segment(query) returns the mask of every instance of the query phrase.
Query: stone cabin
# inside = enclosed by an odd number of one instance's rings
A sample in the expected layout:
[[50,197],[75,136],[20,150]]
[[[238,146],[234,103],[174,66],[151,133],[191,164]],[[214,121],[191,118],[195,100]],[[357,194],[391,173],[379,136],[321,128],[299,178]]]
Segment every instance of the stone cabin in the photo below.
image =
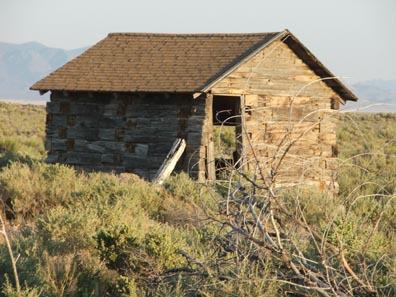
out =
[[47,103],[46,146],[48,153],[47,162],[69,164],[81,169],[102,171],[131,172],[147,179],[152,178],[162,163],[176,138],[184,138],[187,144],[185,151],[175,169],[186,171],[192,176],[201,180],[216,178],[216,164],[220,164],[215,153],[213,130],[216,125],[234,127],[236,143],[232,160],[227,160],[235,166],[256,173],[260,173],[260,177],[275,179],[278,186],[288,186],[303,183],[326,187],[332,183],[336,166],[336,118],[333,111],[348,101],[356,101],[357,97],[337,78],[289,31],[275,33],[233,34],[180,34],[112,33],[80,55],[33,85],[31,90],[39,90],[41,94],[51,91],[51,100]]

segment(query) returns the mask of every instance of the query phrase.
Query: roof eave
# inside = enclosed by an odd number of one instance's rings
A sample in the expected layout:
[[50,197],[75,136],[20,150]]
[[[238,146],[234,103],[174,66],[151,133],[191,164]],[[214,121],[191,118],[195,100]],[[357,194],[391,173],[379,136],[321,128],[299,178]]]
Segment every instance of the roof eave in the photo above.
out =
[[160,89],[156,90],[146,90],[132,89],[128,90],[122,89],[124,90],[118,89],[107,89],[109,90],[100,89],[72,88],[74,89],[56,88],[56,87],[48,89],[49,88],[35,87],[33,86],[29,88],[30,90],[39,91],[41,96],[42,95],[49,91],[56,92],[77,92],[110,93],[166,93],[173,94],[171,93],[188,94],[193,94],[199,92],[199,91],[187,89],[182,89],[164,90]]
[[285,40],[285,42],[295,53],[298,56],[320,77],[322,78],[323,82],[327,85],[345,101],[357,101],[358,97],[346,86],[341,81],[342,77],[339,77],[335,75],[314,56],[314,54],[305,47],[303,43],[298,40],[298,38],[288,31],[288,36]]
[[29,86],[29,90],[38,91],[39,91],[40,95],[42,95],[49,91],[49,90],[50,89],[46,88],[35,87],[36,84],[32,85],[30,88]]

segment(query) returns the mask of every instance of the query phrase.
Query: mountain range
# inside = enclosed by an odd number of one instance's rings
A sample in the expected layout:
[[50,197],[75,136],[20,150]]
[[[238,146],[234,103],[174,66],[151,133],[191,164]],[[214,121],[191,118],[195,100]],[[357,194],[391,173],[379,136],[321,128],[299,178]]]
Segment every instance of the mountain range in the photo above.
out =
[[0,98],[15,101],[32,101],[39,100],[41,101],[49,99],[49,95],[44,96],[40,96],[38,92],[29,90],[29,88],[33,83],[47,75],[81,53],[88,48],[83,48],[68,50],[48,47],[37,42],[31,42],[20,44],[15,44],[0,42]]
[[[28,90],[33,83],[47,75],[73,58],[85,51],[88,47],[69,50],[48,47],[37,42],[31,42],[20,44],[16,44],[0,42],[0,100],[13,101],[24,103],[43,103],[49,100],[48,93],[40,97],[39,92]],[[357,82],[348,85],[351,89],[359,98],[358,103],[351,103],[347,105],[346,110],[352,110],[375,112],[396,112],[396,80],[386,80],[377,79]]]
[[351,108],[359,111],[378,112],[396,112],[396,80],[386,80],[377,79],[373,80],[369,80],[365,81],[357,82],[351,85],[351,90],[358,96],[359,100],[357,103],[353,103]]

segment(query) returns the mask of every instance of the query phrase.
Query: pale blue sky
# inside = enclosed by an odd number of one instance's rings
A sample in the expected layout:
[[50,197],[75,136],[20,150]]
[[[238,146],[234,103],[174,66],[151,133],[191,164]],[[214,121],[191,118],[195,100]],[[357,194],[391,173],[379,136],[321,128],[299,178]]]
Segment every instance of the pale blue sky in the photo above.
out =
[[22,43],[30,41],[37,41],[49,46],[70,49],[91,45],[103,38],[110,32],[151,32],[184,33],[225,32],[256,32],[279,31],[287,28],[293,33],[332,71],[337,75],[351,77],[350,82],[375,78],[396,80],[396,0],[275,0],[271,1],[259,0],[194,0],[156,0],[107,0],[0,0],[0,42]]

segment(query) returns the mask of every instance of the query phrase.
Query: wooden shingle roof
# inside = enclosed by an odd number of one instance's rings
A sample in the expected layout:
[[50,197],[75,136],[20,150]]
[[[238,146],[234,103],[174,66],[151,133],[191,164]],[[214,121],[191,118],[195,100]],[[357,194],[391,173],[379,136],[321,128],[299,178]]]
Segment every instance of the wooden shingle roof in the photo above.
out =
[[[282,32],[270,33],[215,34],[164,34],[142,33],[112,33],[80,55],[33,85],[30,89],[45,92],[49,90],[70,91],[132,92],[180,92],[191,93],[208,91],[211,85],[223,77],[251,56],[275,40],[282,39],[309,65],[311,69],[321,77],[335,76],[294,36],[288,30]],[[332,79],[324,81],[345,100],[357,100],[356,96],[337,79]]]
[[33,85],[30,89],[37,90],[107,91],[118,91],[123,92],[133,91],[156,92],[191,92],[198,91],[213,79],[242,59],[248,54],[271,40],[277,33],[243,34],[175,34],[111,33],[104,39],[73,60]]

